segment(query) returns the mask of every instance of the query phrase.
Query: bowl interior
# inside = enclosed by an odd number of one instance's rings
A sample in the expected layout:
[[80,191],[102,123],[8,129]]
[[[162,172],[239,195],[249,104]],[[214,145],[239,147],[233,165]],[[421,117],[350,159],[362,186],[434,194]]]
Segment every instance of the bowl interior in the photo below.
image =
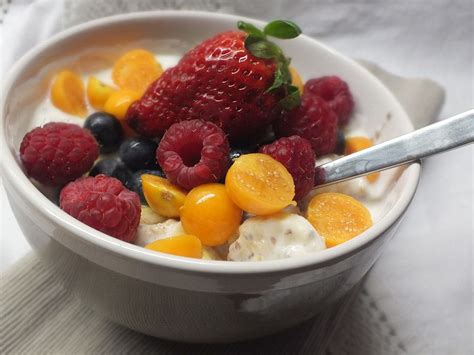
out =
[[[35,188],[22,173],[17,153],[23,136],[30,129],[47,121],[53,121],[62,114],[58,112],[44,111],[40,121],[32,119],[32,112],[37,112],[39,105],[48,97],[48,89],[52,78],[59,69],[71,68],[82,73],[85,77],[111,67],[114,59],[130,48],[144,48],[155,52],[165,67],[173,65],[179,57],[194,45],[218,32],[234,29],[238,17],[196,12],[151,12],[153,13],[133,14],[99,20],[65,31],[29,53],[16,64],[6,83],[3,108],[2,139],[7,143],[4,152],[4,167],[14,179],[19,190]],[[294,40],[279,42],[304,80],[314,77],[333,74],[338,75],[348,82],[356,102],[355,116],[348,130],[354,134],[363,133],[380,142],[410,132],[413,128],[406,114],[388,90],[368,72],[354,62],[310,38],[302,36]],[[375,221],[375,226],[360,236],[342,245],[323,252],[328,257],[339,255],[358,247],[374,238],[395,221],[407,206],[415,190],[419,174],[419,165],[414,165],[408,168],[402,167],[382,173],[382,178],[372,187],[372,191],[366,202],[371,210]],[[113,239],[93,230],[70,218],[44,196],[35,193],[35,203],[50,210],[59,221],[66,221],[69,228],[85,231],[93,241],[105,238]],[[116,241],[108,245],[129,256],[140,248]],[[143,258],[144,253],[153,263],[165,258],[159,254],[143,251],[135,257]],[[312,255],[307,258],[308,262],[316,262],[322,256]],[[212,261],[199,261],[199,263],[212,264]],[[246,19],[262,26],[262,22]],[[282,265],[289,261],[277,261]]]

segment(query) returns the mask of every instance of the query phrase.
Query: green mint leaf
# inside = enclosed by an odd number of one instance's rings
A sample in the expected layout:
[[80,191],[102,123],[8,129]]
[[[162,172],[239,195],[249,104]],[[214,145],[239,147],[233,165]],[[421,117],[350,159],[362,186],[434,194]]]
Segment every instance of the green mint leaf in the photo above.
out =
[[268,41],[264,40],[256,40],[255,37],[249,41],[249,38],[254,36],[248,36],[245,42],[245,46],[255,57],[267,59],[273,58],[277,57],[280,53],[280,49],[274,44]]
[[259,29],[253,25],[252,24],[241,21],[238,21],[237,24],[238,29],[239,29],[249,34],[260,38],[263,39],[265,38],[265,34]]
[[302,32],[298,25],[291,21],[285,20],[276,20],[267,24],[264,29],[264,34],[267,35],[282,39],[289,39],[294,38],[301,34]]
[[286,110],[290,110],[295,107],[299,105],[301,101],[299,91],[297,87],[292,85],[288,85],[287,90],[288,88],[288,92],[287,96],[279,101],[280,106]]

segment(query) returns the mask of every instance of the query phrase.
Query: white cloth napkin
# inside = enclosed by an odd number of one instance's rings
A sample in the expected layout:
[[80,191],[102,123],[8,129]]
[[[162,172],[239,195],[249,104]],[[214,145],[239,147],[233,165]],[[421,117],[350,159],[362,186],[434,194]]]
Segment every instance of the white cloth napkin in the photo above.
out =
[[[432,160],[425,164],[423,178],[411,211],[399,233],[369,275],[362,289],[345,315],[341,307],[331,324],[343,317],[328,347],[328,352],[335,354],[383,354],[392,353],[467,354],[472,351],[472,195],[472,151],[468,148]],[[445,2],[433,0],[429,3],[406,1],[386,3],[379,7],[376,0],[354,3],[328,0],[320,2],[202,0],[190,1],[178,0],[94,1],[12,0],[2,21],[2,73],[28,48],[62,28],[101,16],[140,10],[169,8],[196,9],[234,13],[267,19],[283,17],[292,19],[299,23],[307,34],[319,38],[350,56],[374,60],[405,75],[433,77],[449,89],[444,115],[454,114],[472,106],[472,2],[468,1]],[[1,339],[7,339],[0,348],[15,353],[27,350],[58,353],[97,352],[112,353],[120,343],[124,352],[131,349],[164,353],[189,351],[176,345],[142,336],[109,323],[83,309],[49,279],[47,271],[42,272],[35,258],[22,260],[3,278],[1,314],[7,309],[29,310],[3,318],[0,327]],[[443,91],[430,80],[405,80],[391,76],[379,68],[365,63],[398,96],[418,127],[436,118],[443,101]],[[299,343],[298,353],[315,353],[323,346],[318,335],[327,330],[318,328],[316,321],[296,333],[305,338]],[[260,341],[246,347],[194,349],[198,353],[222,352],[231,353],[265,349]],[[13,303],[3,293],[10,288],[14,293],[22,289],[26,296]],[[21,242],[5,243],[6,237],[2,234],[2,250],[18,246]],[[39,282],[28,287],[29,274],[34,275]],[[55,309],[54,303],[61,305],[57,311],[42,312],[43,309]],[[71,319],[83,319],[83,323],[65,321],[64,317]],[[291,331],[283,336],[290,340],[296,336]],[[14,336],[31,330],[31,336]],[[2,231],[11,226],[2,220]],[[124,337],[128,345],[115,341]],[[6,207],[2,196],[2,217]]]

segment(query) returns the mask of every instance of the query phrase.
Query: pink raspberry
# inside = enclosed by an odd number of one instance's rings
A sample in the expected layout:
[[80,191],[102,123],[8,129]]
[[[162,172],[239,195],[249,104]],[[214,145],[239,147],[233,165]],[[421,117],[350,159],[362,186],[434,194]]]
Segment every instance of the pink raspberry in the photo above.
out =
[[346,82],[336,76],[325,76],[319,78],[311,79],[306,82],[304,91],[312,93],[324,99],[329,105],[338,117],[338,122],[339,126],[344,126],[348,123],[354,107],[354,101],[349,88]]
[[274,127],[275,133],[280,137],[286,137],[296,135],[306,139],[310,142],[315,153],[319,156],[331,153],[335,150],[337,135],[337,116],[325,101],[321,98],[305,91],[301,99],[301,105],[283,114],[275,124]]
[[60,197],[60,207],[66,212],[75,218],[95,229],[118,239],[128,242],[133,242],[136,236],[137,231],[140,219],[141,207],[139,196],[135,193],[125,188],[119,180],[114,178],[103,175],[96,175],[98,176],[81,178],[68,184],[61,190]]
[[20,146],[20,157],[24,167],[28,176],[35,179],[42,184],[56,186],[61,186],[81,176],[85,173],[90,170],[99,153],[99,147],[93,135],[88,131],[75,124],[61,123],[52,122],[36,128],[25,135]]
[[223,130],[213,123],[200,120],[190,120],[173,124],[166,132],[161,140],[156,154],[157,160],[169,180],[173,183],[187,190],[202,184],[216,182],[225,176],[229,166],[229,155],[230,149],[228,140]]
[[285,166],[292,176],[295,184],[295,200],[298,201],[309,193],[314,186],[315,168],[316,157],[309,141],[298,136],[281,138],[274,142],[260,148],[260,152],[271,156]]

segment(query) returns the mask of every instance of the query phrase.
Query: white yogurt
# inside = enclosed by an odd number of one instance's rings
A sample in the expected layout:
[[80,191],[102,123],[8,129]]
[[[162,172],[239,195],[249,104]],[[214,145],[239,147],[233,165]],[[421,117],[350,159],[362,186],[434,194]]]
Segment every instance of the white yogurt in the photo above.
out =
[[158,214],[153,211],[150,207],[141,205],[140,225],[141,224],[149,225],[156,224],[163,222],[167,220],[167,218]]
[[235,261],[256,261],[280,259],[299,256],[319,251],[325,249],[325,244],[324,239],[320,236],[309,222],[305,218],[295,214],[287,213],[279,213],[279,214],[263,217],[253,217],[248,219],[240,226],[238,239],[229,246],[228,260]]
[[173,219],[169,219],[164,222],[155,224],[140,224],[138,228],[137,237],[135,241],[135,245],[144,246],[153,242],[160,239],[163,239],[178,235],[185,234],[185,232],[182,226],[181,222]]

